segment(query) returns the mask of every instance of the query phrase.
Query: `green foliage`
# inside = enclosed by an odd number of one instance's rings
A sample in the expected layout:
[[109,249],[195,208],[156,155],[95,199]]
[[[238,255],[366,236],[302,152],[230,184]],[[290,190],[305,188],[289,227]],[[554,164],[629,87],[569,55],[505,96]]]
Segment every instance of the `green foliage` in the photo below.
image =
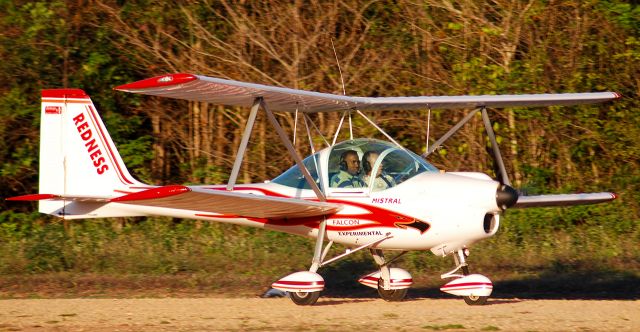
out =
[[[137,178],[152,183],[207,179],[216,183],[226,179],[229,167],[217,153],[232,153],[233,129],[241,126],[243,118],[225,110],[223,122],[207,128],[229,127],[211,143],[225,148],[207,155],[176,152],[190,149],[188,136],[193,134],[193,120],[183,107],[177,111],[141,97],[111,92],[113,86],[157,74],[182,70],[333,92],[339,80],[333,53],[326,53],[328,37],[335,38],[349,93],[366,95],[479,94],[591,91],[613,90],[623,94],[622,100],[605,105],[518,110],[491,113],[510,174],[516,174],[523,190],[530,194],[612,190],[621,195],[614,203],[600,206],[508,211],[497,236],[474,246],[473,261],[481,269],[506,269],[530,274],[540,269],[587,268],[594,266],[612,270],[638,269],[640,204],[640,118],[638,98],[640,70],[640,6],[626,0],[535,2],[525,11],[509,8],[523,2],[492,3],[468,2],[468,6],[431,6],[429,2],[344,2],[326,24],[313,24],[314,12],[330,15],[330,9],[249,1],[232,8],[217,3],[144,1],[102,2],[91,7],[76,1],[0,1],[0,197],[38,192],[39,91],[44,88],[81,87],[92,96],[127,166]],[[38,215],[33,205],[2,202],[0,216],[0,274],[67,272],[180,274],[185,273],[223,273],[231,270],[247,279],[259,274],[279,275],[308,266],[312,245],[307,239],[267,231],[192,221],[157,218],[145,219],[61,221]],[[480,117],[473,119],[460,137],[454,137],[429,158],[446,169],[491,170],[491,162],[483,157],[488,143],[483,137]],[[372,115],[393,137],[415,151],[424,148],[426,113],[383,113]],[[418,276],[449,269],[450,262],[423,252],[408,253],[401,263]],[[290,161],[280,157],[281,145],[271,144],[268,132],[264,138],[267,178],[288,167]],[[432,133],[442,133],[466,112],[433,110]],[[367,255],[357,254],[336,266],[372,268]],[[353,116],[355,135],[379,136],[361,117]],[[155,161],[159,145],[166,154],[167,172],[157,172]],[[154,135],[149,114],[159,118],[161,130]],[[337,119],[317,116],[330,130]],[[303,29],[295,30],[294,11]],[[237,22],[233,16],[247,14]],[[265,180],[252,173],[252,180]],[[318,29],[319,35],[306,35]]]

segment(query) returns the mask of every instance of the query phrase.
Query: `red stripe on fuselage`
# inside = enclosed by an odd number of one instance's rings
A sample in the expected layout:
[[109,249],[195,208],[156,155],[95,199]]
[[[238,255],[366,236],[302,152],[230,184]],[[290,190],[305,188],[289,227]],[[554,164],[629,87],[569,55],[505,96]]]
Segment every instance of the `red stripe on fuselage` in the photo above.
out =
[[[349,226],[339,226],[327,225],[327,230],[334,231],[346,231],[381,227],[398,228],[395,223],[409,223],[420,220],[415,218],[393,211],[382,208],[372,205],[339,199],[328,198],[327,203],[336,203],[360,208],[369,211],[368,213],[350,214],[335,214],[327,216],[327,219],[356,219],[373,222],[368,224]],[[196,216],[215,218],[245,218],[249,220],[266,224],[280,226],[296,226],[303,225],[312,228],[318,228],[319,223],[322,221],[322,217],[313,217],[282,219],[272,219],[245,217],[236,215],[230,216],[197,214]],[[263,188],[242,186],[244,187],[235,187],[232,191],[255,191],[260,192],[267,196],[287,198],[295,198]],[[226,187],[209,187],[205,189],[218,190],[226,190]],[[312,201],[318,201],[318,198],[306,199]]]

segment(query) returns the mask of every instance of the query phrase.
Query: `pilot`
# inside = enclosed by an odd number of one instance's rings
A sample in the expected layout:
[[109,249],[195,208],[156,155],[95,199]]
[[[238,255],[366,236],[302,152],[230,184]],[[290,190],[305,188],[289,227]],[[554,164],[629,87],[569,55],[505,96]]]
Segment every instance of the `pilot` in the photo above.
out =
[[330,180],[330,187],[349,188],[360,188],[367,186],[360,176],[361,171],[360,166],[360,161],[357,152],[353,150],[347,150],[342,153],[340,157],[340,172],[334,175]]
[[[394,180],[390,175],[383,173],[383,165],[381,164],[377,169],[373,185],[373,191],[378,191],[386,189],[395,186],[396,184]],[[362,163],[365,174],[363,177],[364,182],[368,184],[370,180],[373,167],[375,163],[379,156],[379,153],[374,151],[367,151],[362,158]]]

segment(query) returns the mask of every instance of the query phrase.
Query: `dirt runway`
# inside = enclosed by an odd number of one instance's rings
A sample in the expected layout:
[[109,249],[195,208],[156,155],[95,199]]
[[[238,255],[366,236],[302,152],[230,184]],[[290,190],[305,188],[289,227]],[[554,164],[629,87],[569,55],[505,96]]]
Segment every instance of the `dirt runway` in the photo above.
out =
[[289,299],[233,298],[155,298],[151,299],[18,299],[0,300],[0,331],[248,331],[356,331],[360,330],[379,331],[604,331],[640,331],[640,301],[490,299],[488,305],[477,307],[468,306],[460,299],[410,299],[403,302],[390,303],[379,299],[367,298],[361,299],[321,298],[315,307],[295,306]]

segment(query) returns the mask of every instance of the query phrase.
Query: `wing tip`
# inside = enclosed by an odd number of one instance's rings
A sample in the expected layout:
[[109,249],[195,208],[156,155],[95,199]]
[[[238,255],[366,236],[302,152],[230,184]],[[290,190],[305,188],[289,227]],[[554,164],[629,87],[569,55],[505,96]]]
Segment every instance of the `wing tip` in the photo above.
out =
[[177,73],[173,74],[170,74],[158,76],[118,86],[113,89],[115,90],[128,92],[133,91],[165,87],[171,86],[178,85],[190,82],[199,79],[196,75],[185,73]]
[[52,194],[30,194],[26,195],[17,196],[6,198],[6,201],[37,201],[51,199],[59,198],[60,196]]

